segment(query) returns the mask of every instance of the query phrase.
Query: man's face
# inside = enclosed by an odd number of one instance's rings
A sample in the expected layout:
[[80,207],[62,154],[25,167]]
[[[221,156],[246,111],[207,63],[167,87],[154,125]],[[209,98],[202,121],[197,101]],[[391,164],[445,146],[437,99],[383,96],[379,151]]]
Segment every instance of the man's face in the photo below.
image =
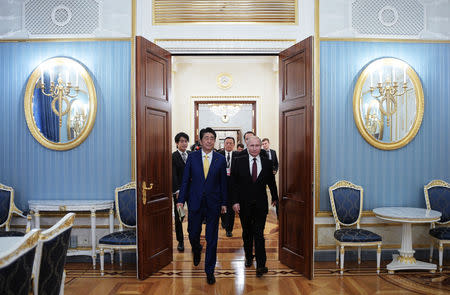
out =
[[253,157],[254,157],[258,156],[261,150],[261,144],[260,140],[256,137],[250,137],[248,141],[247,147],[249,154]]
[[263,141],[262,144],[263,149],[268,150],[270,149],[270,145],[268,141]]
[[226,139],[224,143],[224,147],[227,152],[231,152],[234,148],[235,144],[233,140],[231,139]]
[[212,133],[208,132],[204,134],[203,137],[200,142],[201,142],[202,148],[205,152],[209,153],[213,148],[215,143],[215,137]]
[[188,146],[188,142],[186,138],[183,137],[182,136],[177,144],[177,147],[181,152],[185,152]]
[[240,146],[237,148],[238,153],[239,152],[242,151],[244,148]]

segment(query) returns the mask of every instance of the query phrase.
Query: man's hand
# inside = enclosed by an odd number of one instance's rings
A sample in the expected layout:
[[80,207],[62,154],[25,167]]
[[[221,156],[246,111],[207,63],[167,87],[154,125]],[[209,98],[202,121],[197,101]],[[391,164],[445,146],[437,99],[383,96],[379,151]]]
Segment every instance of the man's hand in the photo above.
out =
[[233,208],[234,212],[235,211],[238,215],[240,211],[240,205],[241,204],[238,203],[234,204],[232,208]]
[[227,213],[227,207],[225,206],[221,206],[221,214],[223,214]]
[[277,174],[277,170],[273,170],[273,174],[276,175]]
[[179,208],[181,207],[182,210],[184,208],[184,204],[182,203],[178,203],[176,204],[178,209]]
[[273,200],[271,204],[274,208],[278,203],[278,201],[276,200],[274,202]]

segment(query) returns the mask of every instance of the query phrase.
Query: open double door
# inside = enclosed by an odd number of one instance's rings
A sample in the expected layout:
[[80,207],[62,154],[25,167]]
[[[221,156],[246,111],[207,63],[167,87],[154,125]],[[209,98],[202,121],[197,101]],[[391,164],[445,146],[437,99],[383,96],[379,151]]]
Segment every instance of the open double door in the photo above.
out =
[[[136,37],[136,131],[137,191],[138,275],[140,279],[144,279],[171,262],[173,258],[172,249],[172,220],[171,169],[171,54],[142,37]],[[308,278],[313,278],[313,196],[312,192],[313,174],[313,71],[312,36],[279,53],[280,111],[280,164],[279,255],[280,262],[303,274]]]

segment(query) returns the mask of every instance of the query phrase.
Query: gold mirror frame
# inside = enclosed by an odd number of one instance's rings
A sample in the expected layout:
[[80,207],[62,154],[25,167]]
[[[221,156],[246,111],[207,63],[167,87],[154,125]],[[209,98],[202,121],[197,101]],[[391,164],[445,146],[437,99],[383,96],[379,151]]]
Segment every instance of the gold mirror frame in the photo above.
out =
[[[26,120],[29,129],[34,138],[42,145],[47,148],[60,151],[73,149],[82,143],[89,135],[94,125],[97,111],[97,101],[95,87],[92,79],[86,68],[80,63],[74,59],[63,57],[57,57],[46,60],[42,63],[33,71],[28,80],[24,98],[24,108]],[[63,143],[50,141],[42,134],[37,126],[33,113],[33,100],[34,92],[41,74],[41,70],[49,65],[64,65],[78,69],[78,73],[83,80],[86,86],[89,99],[89,114],[85,126],[76,139]]]
[[[353,98],[353,111],[355,123],[362,137],[370,144],[378,149],[387,150],[391,150],[398,149],[408,144],[415,136],[420,128],[423,117],[424,109],[424,97],[422,85],[418,76],[414,69],[405,62],[395,58],[382,58],[374,61],[367,65],[360,75],[355,86]],[[363,115],[361,112],[361,97],[363,89],[367,79],[373,70],[382,66],[391,66],[398,63],[405,64],[405,73],[413,85],[416,99],[416,114],[415,119],[408,133],[401,139],[397,141],[388,143],[378,140],[367,131],[364,125],[363,119]]]

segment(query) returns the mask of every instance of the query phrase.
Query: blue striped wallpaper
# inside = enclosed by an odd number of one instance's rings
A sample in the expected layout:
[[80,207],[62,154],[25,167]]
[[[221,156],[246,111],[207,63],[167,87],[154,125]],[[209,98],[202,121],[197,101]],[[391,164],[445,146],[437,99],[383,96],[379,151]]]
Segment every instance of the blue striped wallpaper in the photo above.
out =
[[[115,187],[130,181],[131,177],[130,98],[130,52],[131,44],[127,41],[95,41],[91,42],[24,42],[0,43],[0,182],[15,189],[16,203],[20,209],[26,209],[28,199],[78,199],[82,200],[97,199],[113,199]],[[79,61],[91,72],[96,88],[98,103],[97,115],[94,127],[87,139],[80,146],[68,151],[54,151],[41,146],[30,133],[25,120],[23,103],[26,84],[29,75],[42,61],[55,56],[71,57]]]
[[[429,43],[389,43],[330,41],[321,41],[320,46],[320,156],[321,160],[320,191],[320,210],[331,210],[327,188],[339,180],[345,179],[362,186],[364,190],[364,211],[383,206],[410,206],[425,207],[423,186],[433,179],[442,179],[450,182],[450,114],[449,88],[450,82],[450,44]],[[390,151],[379,150],[368,144],[359,133],[353,118],[353,91],[360,71],[371,61],[381,57],[394,57],[404,60],[414,68],[421,80],[424,89],[425,107],[423,122],[415,138],[407,145],[401,149]]]

